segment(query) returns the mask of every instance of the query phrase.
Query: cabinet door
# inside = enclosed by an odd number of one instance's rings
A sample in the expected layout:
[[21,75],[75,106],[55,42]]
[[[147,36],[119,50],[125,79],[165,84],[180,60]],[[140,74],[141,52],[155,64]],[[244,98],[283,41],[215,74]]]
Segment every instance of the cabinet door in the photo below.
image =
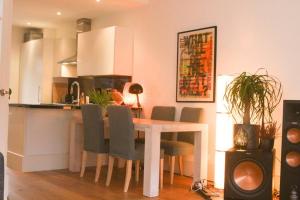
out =
[[114,62],[114,58],[115,28],[107,28],[94,31],[78,34],[78,55],[77,72],[78,76],[99,75],[109,75],[113,74]]
[[25,43],[22,45],[20,61],[20,97],[20,103],[36,104],[40,102],[40,97],[43,68],[43,40],[34,40]]
[[114,75],[123,75],[132,76],[133,60],[133,35],[132,31],[127,28],[123,27],[116,27],[115,36],[115,41],[114,62]]

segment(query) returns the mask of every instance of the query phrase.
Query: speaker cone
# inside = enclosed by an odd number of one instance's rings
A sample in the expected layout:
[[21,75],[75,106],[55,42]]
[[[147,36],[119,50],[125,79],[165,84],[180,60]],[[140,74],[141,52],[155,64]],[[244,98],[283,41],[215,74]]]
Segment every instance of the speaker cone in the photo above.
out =
[[263,171],[259,165],[252,161],[243,161],[238,164],[235,168],[233,174],[233,180],[237,187],[238,185],[239,189],[241,189],[245,191],[249,192],[253,191],[257,189],[262,185],[264,177],[264,175]]
[[293,152],[289,152],[286,156],[286,163],[291,167],[296,168],[300,166],[300,154],[299,152],[291,151]]
[[288,141],[294,144],[296,144],[300,142],[300,129],[296,128],[291,128],[293,129],[289,129],[287,135],[287,137]]

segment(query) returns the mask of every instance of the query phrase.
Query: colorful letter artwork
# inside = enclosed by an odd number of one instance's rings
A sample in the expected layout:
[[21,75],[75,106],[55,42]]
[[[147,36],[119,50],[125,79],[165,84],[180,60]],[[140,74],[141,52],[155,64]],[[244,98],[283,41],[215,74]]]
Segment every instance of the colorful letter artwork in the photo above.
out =
[[176,102],[214,102],[215,97],[215,84],[216,62],[216,37],[217,27],[210,27],[206,28],[183,32],[178,33],[177,62],[177,89]]

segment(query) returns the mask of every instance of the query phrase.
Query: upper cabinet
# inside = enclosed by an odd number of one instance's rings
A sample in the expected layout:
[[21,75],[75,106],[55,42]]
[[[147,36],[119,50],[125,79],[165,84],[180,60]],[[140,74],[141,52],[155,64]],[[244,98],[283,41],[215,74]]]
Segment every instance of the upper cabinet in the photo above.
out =
[[21,54],[20,61],[20,74],[19,91],[20,89],[19,102],[22,103],[34,104],[43,103],[51,103],[52,97],[52,87],[53,65],[53,61],[54,41],[51,39],[40,39],[38,40],[32,40],[22,44]]
[[89,32],[81,33],[78,36],[78,49],[77,72],[77,76],[104,75],[115,75],[132,76],[133,56],[133,34],[128,28],[114,26]]

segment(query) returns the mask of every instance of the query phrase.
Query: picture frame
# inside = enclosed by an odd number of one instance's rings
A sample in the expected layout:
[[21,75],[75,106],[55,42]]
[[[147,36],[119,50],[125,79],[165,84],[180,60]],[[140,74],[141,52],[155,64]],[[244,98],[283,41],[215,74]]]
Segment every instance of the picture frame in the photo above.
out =
[[217,26],[213,26],[209,27],[203,28],[187,31],[177,33],[177,67],[176,90],[176,102],[205,102],[214,103],[215,101],[216,70],[216,59],[217,37]]

